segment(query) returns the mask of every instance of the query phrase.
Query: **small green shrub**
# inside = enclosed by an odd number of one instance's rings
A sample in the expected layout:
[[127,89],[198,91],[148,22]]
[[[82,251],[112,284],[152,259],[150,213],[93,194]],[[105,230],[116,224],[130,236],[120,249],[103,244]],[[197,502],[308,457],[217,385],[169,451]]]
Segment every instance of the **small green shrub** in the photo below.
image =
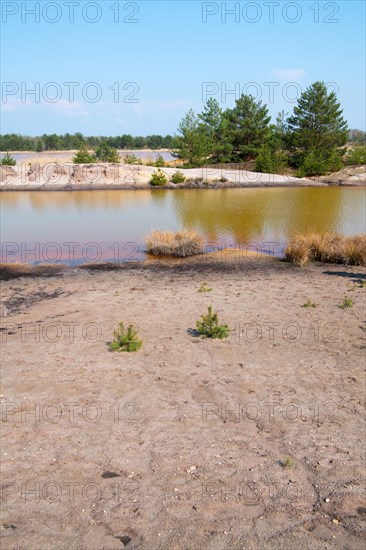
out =
[[203,282],[199,289],[198,288],[198,292],[208,292],[212,291],[212,288],[207,285],[207,282]]
[[280,463],[283,468],[290,469],[294,467],[295,465],[295,463],[293,459],[291,458],[285,458],[280,461]]
[[166,176],[161,170],[159,167],[158,170],[152,174],[151,181],[150,179],[150,184],[153,186],[165,186],[168,180]]
[[342,167],[341,153],[335,149],[325,153],[320,152],[312,148],[306,155],[303,160],[297,173],[297,176],[301,177],[308,176],[319,176],[340,170]]
[[230,330],[227,324],[219,324],[218,317],[217,313],[212,313],[212,306],[208,306],[208,315],[202,315],[201,320],[197,321],[196,326],[197,332],[203,336],[209,338],[215,338],[222,339],[228,337]]
[[300,307],[307,308],[311,308],[309,307],[316,308],[317,306],[317,305],[309,299],[308,298],[307,302],[306,302]]
[[72,159],[73,164],[89,164],[95,162],[95,157],[91,154],[88,151],[85,145],[83,145],[75,155]]
[[268,146],[262,146],[257,156],[255,168],[256,172],[267,173],[274,173],[274,166],[272,154]]
[[142,345],[142,341],[138,339],[138,335],[136,330],[131,323],[126,329],[123,322],[118,323],[118,329],[114,331],[114,340],[109,345],[109,349],[112,351],[120,351],[133,352],[138,350]]
[[366,146],[364,145],[356,145],[349,151],[346,157],[345,161],[347,165],[359,165],[366,164]]
[[116,163],[120,163],[120,157],[116,149],[111,147],[107,144],[102,142],[97,148],[94,155],[95,156],[95,160],[101,162]]
[[154,165],[157,167],[163,167],[165,166],[165,162],[163,156],[159,154],[158,154],[155,161]]
[[4,156],[0,161],[0,164],[4,166],[15,166],[16,164],[16,160],[7,152]]
[[184,175],[181,171],[177,170],[173,175],[171,179],[171,181],[175,184],[184,183],[186,179]]
[[351,298],[347,298],[345,295],[343,302],[337,306],[342,309],[344,309],[352,307],[354,302],[353,301]]
[[125,164],[136,165],[140,163],[142,161],[136,155],[132,154],[128,154],[123,157],[123,161]]
[[281,173],[285,172],[288,168],[288,156],[286,152],[281,150],[275,151],[265,145],[261,147],[261,148],[256,159],[255,170],[262,173]]

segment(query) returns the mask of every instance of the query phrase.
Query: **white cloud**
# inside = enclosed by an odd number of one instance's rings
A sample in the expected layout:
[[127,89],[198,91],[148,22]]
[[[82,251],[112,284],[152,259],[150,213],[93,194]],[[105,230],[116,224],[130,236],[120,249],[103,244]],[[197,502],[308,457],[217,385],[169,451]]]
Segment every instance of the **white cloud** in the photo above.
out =
[[1,100],[0,108],[1,106],[1,111],[5,113],[10,112],[16,112],[20,106],[21,107],[23,105],[20,100],[20,99],[13,97],[9,97],[11,98],[7,98],[5,102]]
[[302,79],[305,75],[306,74],[304,69],[300,68],[296,68],[292,69],[276,69],[272,72],[276,77],[282,80],[290,82],[295,82]]

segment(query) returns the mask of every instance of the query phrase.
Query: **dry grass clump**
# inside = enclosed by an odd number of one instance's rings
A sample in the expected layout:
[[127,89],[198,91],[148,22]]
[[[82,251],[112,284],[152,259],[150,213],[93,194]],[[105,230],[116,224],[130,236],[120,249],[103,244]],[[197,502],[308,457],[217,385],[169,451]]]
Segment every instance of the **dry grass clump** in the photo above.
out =
[[345,253],[348,259],[348,263],[351,265],[357,265],[366,266],[366,235],[356,235],[347,239],[344,245]]
[[174,232],[154,230],[145,238],[147,252],[156,255],[174,256],[179,257],[184,257],[196,255],[202,253],[203,242],[200,236],[195,231],[186,231]]
[[319,234],[313,233],[311,234],[298,234],[287,246],[285,250],[285,260],[296,264],[302,266],[311,261],[317,261],[327,263],[338,263],[352,265],[366,265],[366,235],[345,236],[341,234],[334,233],[325,233]]

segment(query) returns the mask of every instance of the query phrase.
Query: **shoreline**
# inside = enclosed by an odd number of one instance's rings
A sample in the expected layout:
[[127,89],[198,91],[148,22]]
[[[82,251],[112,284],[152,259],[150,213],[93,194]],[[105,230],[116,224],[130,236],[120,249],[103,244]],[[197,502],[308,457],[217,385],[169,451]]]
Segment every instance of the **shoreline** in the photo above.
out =
[[103,191],[107,190],[116,191],[122,190],[131,191],[143,190],[158,191],[171,191],[195,189],[209,190],[220,189],[232,189],[241,188],[245,189],[256,188],[287,188],[318,187],[326,188],[335,187],[366,187],[366,182],[358,183],[337,182],[325,183],[320,183],[316,182],[310,183],[309,182],[299,183],[264,183],[257,184],[245,183],[238,183],[224,184],[220,183],[209,185],[186,184],[168,185],[161,187],[156,187],[142,184],[132,185],[124,185],[120,184],[114,185],[107,184],[91,186],[84,185],[72,186],[45,186],[40,187],[30,186],[5,187],[0,185],[0,192],[65,192],[88,191]]
[[[83,164],[63,163],[54,162],[43,165],[37,163],[31,164],[27,167],[21,165],[0,167],[0,191],[46,191],[115,190],[136,190],[145,189],[155,190],[202,189],[294,187],[366,186],[365,173],[365,167],[349,167],[338,173],[313,179],[309,178],[298,178],[293,176],[254,172],[246,170],[227,168],[223,165],[209,167],[186,169],[175,167],[162,167],[161,171],[166,176],[167,184],[160,186],[151,186],[150,181],[157,168],[152,166],[103,163]],[[186,178],[185,182],[177,184],[172,183],[171,179],[177,170],[181,171]]]
[[79,270],[102,271],[113,271],[138,269],[140,267],[164,267],[168,266],[172,268],[179,267],[184,269],[193,265],[197,266],[230,263],[241,263],[247,261],[262,261],[283,262],[283,257],[252,250],[228,247],[227,248],[186,257],[155,256],[148,254],[142,259],[127,261],[110,261],[102,259],[97,262],[62,263],[62,262],[50,264],[41,262],[39,263],[27,263],[19,261],[7,262],[0,262],[0,281],[13,278],[26,277],[35,277],[50,276],[62,273],[68,275]]
[[0,192],[46,192],[65,192],[88,191],[103,191],[107,190],[116,191],[122,190],[131,191],[136,190],[167,191],[196,189],[209,190],[217,189],[252,188],[285,188],[308,187],[332,187],[339,186],[356,187],[365,186],[365,184],[345,184],[339,183],[326,185],[324,184],[320,185],[307,183],[302,185],[298,184],[290,184],[268,183],[254,184],[242,183],[234,184],[226,185],[222,184],[204,185],[185,184],[181,185],[167,185],[163,187],[158,187],[142,185],[123,185],[119,184],[114,186],[107,184],[103,185],[89,186],[82,185],[78,186],[66,186],[62,187],[50,186],[34,187],[28,186],[6,187],[0,186]]

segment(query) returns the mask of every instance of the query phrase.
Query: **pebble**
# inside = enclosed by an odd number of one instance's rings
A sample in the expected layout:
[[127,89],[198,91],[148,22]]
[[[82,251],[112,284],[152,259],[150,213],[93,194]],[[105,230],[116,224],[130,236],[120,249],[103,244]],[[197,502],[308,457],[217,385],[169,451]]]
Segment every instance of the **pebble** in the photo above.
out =
[[328,502],[329,504],[330,500],[329,498],[325,498],[324,500],[327,504]]

